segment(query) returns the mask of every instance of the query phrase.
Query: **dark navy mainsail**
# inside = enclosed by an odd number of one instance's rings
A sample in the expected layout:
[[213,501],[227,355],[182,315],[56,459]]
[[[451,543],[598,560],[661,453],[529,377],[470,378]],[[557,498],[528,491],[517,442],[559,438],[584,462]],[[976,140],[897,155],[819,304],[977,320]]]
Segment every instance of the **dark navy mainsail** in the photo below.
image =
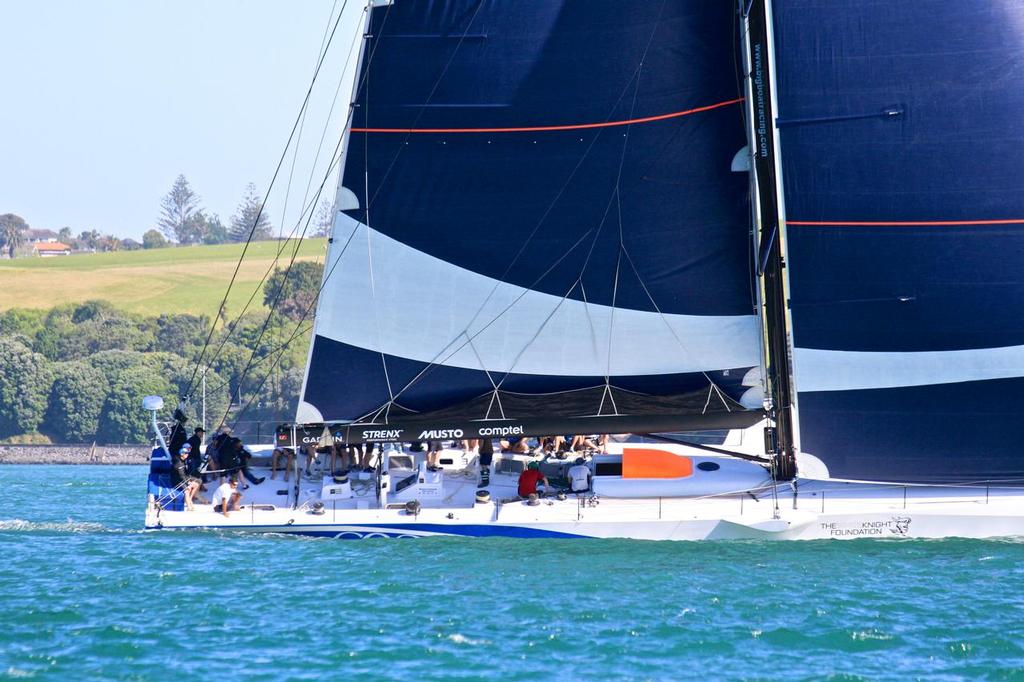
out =
[[1024,477],[1024,459],[1017,427],[1024,393],[1024,145],[1024,5],[1018,0],[919,0],[915,2],[773,0],[780,136],[801,450],[825,461],[833,477],[905,481],[982,480]]
[[585,415],[713,413],[760,406],[760,384],[748,370],[760,364],[759,329],[755,312],[747,173],[731,171],[732,158],[747,144],[736,48],[737,19],[732,3],[700,0],[565,0],[534,3],[511,0],[396,0],[373,7],[366,32],[334,228],[298,421],[361,421],[440,414],[455,418],[574,417]]

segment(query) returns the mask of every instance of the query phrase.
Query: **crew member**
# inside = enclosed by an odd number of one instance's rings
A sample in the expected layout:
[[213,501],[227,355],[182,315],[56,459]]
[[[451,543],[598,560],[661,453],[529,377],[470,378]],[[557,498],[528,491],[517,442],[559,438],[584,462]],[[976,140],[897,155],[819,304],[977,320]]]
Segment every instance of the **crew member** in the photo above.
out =
[[531,461],[520,475],[518,482],[518,493],[521,498],[527,498],[529,495],[537,493],[537,484],[542,481],[546,489],[550,486],[548,479],[539,469],[539,465],[536,461]]
[[477,488],[484,488],[489,485],[490,469],[493,459],[493,444],[491,438],[487,438],[479,440],[478,453],[479,457],[480,481]]
[[186,510],[190,511],[194,510],[193,497],[198,490],[200,485],[200,479],[190,475],[188,471],[188,459],[190,455],[191,448],[187,442],[181,446],[177,457],[173,463],[172,468],[172,481],[175,488],[179,488],[183,491],[184,497],[184,505]]
[[202,478],[204,459],[201,448],[205,435],[205,430],[201,427],[196,427],[192,435],[186,442],[190,449],[190,454],[188,460],[189,473],[194,476]]
[[271,475],[270,479],[274,480],[277,472],[279,459],[285,459],[284,472],[284,481],[288,482],[291,469],[293,468],[295,460],[295,454],[293,449],[288,447],[279,447],[274,449],[272,454],[271,469]]
[[570,486],[571,492],[585,492],[590,489],[591,479],[591,473],[589,467],[586,466],[585,459],[581,457],[575,460],[574,466],[570,467],[567,472],[567,476]]
[[236,511],[240,509],[239,503],[242,496],[238,489],[238,482],[236,476],[231,476],[227,482],[221,484],[214,493],[212,500],[213,508],[215,512],[223,513],[224,517],[228,517],[230,511]]

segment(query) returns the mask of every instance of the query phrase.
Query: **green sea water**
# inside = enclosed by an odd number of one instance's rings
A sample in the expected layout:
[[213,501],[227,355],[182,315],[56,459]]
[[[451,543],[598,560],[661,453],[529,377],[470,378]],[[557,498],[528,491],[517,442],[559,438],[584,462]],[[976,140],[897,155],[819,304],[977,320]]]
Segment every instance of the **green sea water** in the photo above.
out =
[[146,471],[140,467],[0,466],[0,678],[71,679],[622,679],[1024,679],[1024,540],[754,542],[668,543],[588,540],[438,539],[347,541],[214,533],[141,533]]

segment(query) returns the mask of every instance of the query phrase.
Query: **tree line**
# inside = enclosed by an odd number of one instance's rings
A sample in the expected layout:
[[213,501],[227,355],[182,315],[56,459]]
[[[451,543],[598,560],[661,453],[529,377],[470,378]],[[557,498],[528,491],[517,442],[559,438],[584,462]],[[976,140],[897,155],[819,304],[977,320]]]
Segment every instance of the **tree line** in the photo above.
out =
[[[130,238],[121,238],[92,229],[81,231],[76,237],[70,227],[63,227],[58,232],[58,239],[76,250],[110,251],[161,248],[175,245],[218,244],[246,241],[252,235],[252,240],[265,240],[274,238],[274,229],[263,199],[252,182],[247,185],[236,211],[225,224],[217,214],[208,211],[202,206],[200,198],[184,175],[179,175],[170,190],[161,201],[157,225],[144,233],[140,242]],[[27,233],[30,227],[25,219],[14,213],[0,214],[0,250],[12,259],[27,246]],[[330,230],[332,215],[328,199],[324,198],[320,203],[315,216],[311,221],[307,236],[326,236]]]
[[[264,240],[273,238],[273,227],[264,202],[253,183],[246,186],[242,200],[226,226],[217,214],[206,211],[201,205],[200,199],[184,175],[179,175],[171,189],[161,201],[161,210],[157,229],[150,229],[143,236],[143,248],[157,248],[178,244],[218,244],[234,242],[243,242],[249,239]],[[309,236],[324,236],[329,232],[331,213],[329,203],[325,198],[320,204]]]
[[43,311],[15,309],[0,313],[0,440],[19,442],[60,442],[143,443],[149,439],[148,415],[140,407],[145,395],[161,395],[170,407],[191,389],[195,397],[187,409],[196,424],[200,410],[198,383],[205,372],[207,425],[216,426],[225,415],[228,421],[271,422],[293,418],[302,382],[308,341],[308,317],[319,289],[322,265],[300,261],[287,272],[279,267],[268,280],[264,293],[264,304],[276,303],[273,313],[249,312],[234,321],[223,315],[204,355],[203,347],[211,326],[209,317],[173,313],[151,317],[127,313],[102,300],[70,304]]

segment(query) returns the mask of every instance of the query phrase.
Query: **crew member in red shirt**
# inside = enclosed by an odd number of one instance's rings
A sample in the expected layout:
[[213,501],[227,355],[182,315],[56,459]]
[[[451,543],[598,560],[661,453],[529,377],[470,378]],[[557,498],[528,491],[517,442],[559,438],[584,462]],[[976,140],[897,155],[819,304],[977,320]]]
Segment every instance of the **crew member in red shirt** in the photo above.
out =
[[546,488],[550,487],[549,481],[544,474],[540,472],[538,463],[532,460],[520,475],[518,483],[518,493],[521,498],[527,498],[529,495],[537,493],[537,486],[542,480]]

